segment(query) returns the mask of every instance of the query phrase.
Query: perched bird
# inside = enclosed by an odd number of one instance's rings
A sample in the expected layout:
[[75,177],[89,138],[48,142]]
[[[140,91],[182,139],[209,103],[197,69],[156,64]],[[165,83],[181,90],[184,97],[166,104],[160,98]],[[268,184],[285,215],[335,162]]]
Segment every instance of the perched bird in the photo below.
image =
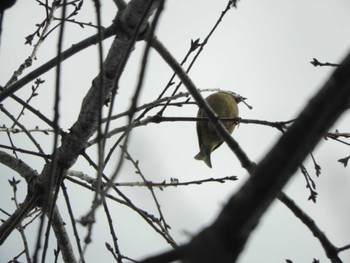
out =
[[[216,132],[212,124],[208,121],[197,121],[197,132],[200,151],[194,158],[197,160],[202,160],[212,169],[211,158],[211,153],[221,145],[224,142]],[[229,118],[233,118],[238,117],[238,112],[239,114],[237,103],[243,100],[243,98],[233,93],[225,91],[219,91],[209,96],[205,99],[207,103],[220,118],[224,117]],[[226,128],[229,133],[232,133],[236,125],[235,121],[223,121],[222,123]],[[206,117],[203,109],[199,109],[198,112],[197,117]]]

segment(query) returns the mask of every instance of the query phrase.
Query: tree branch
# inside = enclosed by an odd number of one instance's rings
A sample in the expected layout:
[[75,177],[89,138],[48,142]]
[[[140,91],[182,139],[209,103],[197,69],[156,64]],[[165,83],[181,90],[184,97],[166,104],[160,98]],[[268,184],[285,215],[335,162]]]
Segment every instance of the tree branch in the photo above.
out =
[[[190,243],[177,250],[168,253],[168,261],[163,258],[162,262],[169,262],[175,258],[188,259],[191,263],[222,262],[235,262],[245,245],[246,241],[264,213],[272,202],[277,196],[307,155],[315,146],[344,111],[348,108],[350,100],[350,58],[350,53],[309,103],[291,126],[254,170],[252,175],[236,194],[231,197],[214,223],[192,239]],[[185,85],[192,85],[183,74],[179,74]],[[156,257],[155,260],[150,259],[141,262],[157,262]],[[182,72],[181,68],[176,67],[176,70]],[[332,259],[338,262],[336,258],[331,255]],[[204,105],[200,97],[200,102]]]
[[[26,207],[30,209],[15,212],[19,216],[16,221],[17,223],[21,221],[31,209],[35,206],[38,199],[45,194],[47,183],[50,177],[54,177],[55,183],[59,174],[64,172],[74,164],[84,148],[89,138],[96,132],[97,126],[98,114],[100,110],[99,105],[100,94],[102,94],[102,98],[106,100],[115,86],[115,79],[121,75],[125,64],[125,57],[127,61],[129,54],[130,46],[135,44],[131,41],[134,34],[138,35],[146,29],[147,25],[147,21],[143,21],[139,32],[134,32],[143,17],[144,10],[148,5],[150,1],[136,0],[132,0],[124,10],[118,14],[114,25],[106,29],[104,33],[113,34],[116,25],[120,32],[114,41],[104,62],[104,71],[93,80],[92,85],[84,99],[82,104],[80,113],[76,122],[71,128],[69,133],[63,137],[62,144],[57,150],[57,169],[51,174],[51,162],[45,165],[40,175],[30,184],[28,193]],[[0,93],[0,102],[4,99],[20,88],[31,79],[35,78],[39,75],[48,70],[57,64],[58,59],[57,57],[46,63],[45,67],[42,66],[8,88]],[[61,61],[76,53],[76,49],[71,48],[61,54]],[[94,43],[98,40],[98,34],[80,44],[85,47]],[[1,243],[4,241],[13,229],[8,229],[6,236],[0,235]],[[157,6],[158,1],[155,1],[147,17],[149,17]],[[99,83],[104,83],[101,88]],[[103,77],[103,81],[99,80]]]
[[21,175],[27,182],[34,178],[38,176],[38,173],[23,161],[14,157],[6,152],[0,151],[0,163],[1,163],[7,166]]

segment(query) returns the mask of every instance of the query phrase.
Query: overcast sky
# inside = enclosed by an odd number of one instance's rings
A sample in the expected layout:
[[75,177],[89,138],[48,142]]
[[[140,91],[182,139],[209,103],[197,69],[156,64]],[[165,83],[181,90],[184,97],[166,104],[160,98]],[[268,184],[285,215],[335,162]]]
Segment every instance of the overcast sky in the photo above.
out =
[[[328,67],[313,67],[310,63],[313,57],[323,62],[339,63],[350,50],[350,2],[346,0],[329,1],[325,0],[293,1],[269,0],[240,0],[237,8],[229,11],[207,45],[191,71],[190,76],[197,87],[202,89],[217,88],[234,91],[245,97],[253,109],[240,105],[241,118],[275,121],[285,121],[295,118],[315,93],[329,77],[333,69]],[[132,133],[129,148],[130,155],[137,159],[144,174],[149,180],[160,182],[174,178],[184,181],[198,180],[213,177],[238,176],[239,180],[222,184],[214,183],[156,190],[165,217],[172,228],[171,232],[176,241],[183,243],[214,220],[228,197],[234,193],[247,178],[247,173],[225,144],[212,154],[213,169],[209,169],[204,163],[192,159],[198,151],[195,123],[185,122],[171,123],[153,124],[135,129]],[[307,200],[309,195],[304,178],[299,171],[284,190],[310,215],[335,245],[340,247],[350,243],[349,168],[344,168],[337,160],[349,155],[349,147],[334,141],[324,140],[313,153],[322,170],[321,176],[316,179],[312,161],[308,160],[304,163],[316,182],[318,194],[317,205]],[[313,236],[284,205],[276,201],[270,208],[249,240],[246,249],[239,259],[239,263],[260,262],[284,262],[287,258],[297,262],[312,262],[313,258],[328,262],[324,252],[319,243]],[[205,38],[226,6],[228,1],[174,0],[166,2],[156,35],[180,62],[189,48],[191,39]],[[35,30],[35,24],[41,22],[46,13],[34,0],[18,1],[15,6],[5,13],[0,50],[0,85],[5,85],[12,73],[32,51],[32,46],[24,45],[25,37]],[[93,46],[63,63],[60,125],[67,131],[77,118],[82,100],[98,71],[97,48]],[[170,248],[135,212],[114,203],[109,204],[112,213],[122,253],[136,259]],[[269,127],[242,124],[232,133],[250,159],[257,163],[282,134]],[[172,73],[156,52],[152,52],[146,78],[139,105],[153,101],[165,86]],[[127,109],[136,84],[143,47],[143,43],[138,43],[122,76],[120,88],[116,101],[116,114]],[[103,248],[106,241],[111,242],[103,212],[100,208],[93,234],[93,244],[87,248],[87,262],[113,262],[113,257]],[[47,116],[52,118],[55,73],[54,69],[41,77],[46,80],[32,104]],[[89,210],[93,194],[71,184],[67,183],[78,219]],[[17,175],[4,166],[0,166],[0,207],[12,212],[15,206],[9,201],[12,196],[7,180]],[[56,35],[51,35],[40,49],[31,69],[26,70],[24,75],[52,58],[57,53]],[[141,208],[157,213],[148,190],[137,188],[124,188],[124,192]],[[68,24],[64,43],[65,49],[96,32],[90,28],[82,29],[74,24]],[[17,232],[0,247],[0,261],[8,260],[21,250],[20,236]],[[112,0],[104,0],[102,4],[103,25],[108,27],[115,16],[116,8]],[[82,10],[75,20],[95,23],[95,16],[91,1],[86,0]],[[197,108],[193,105],[180,108],[171,108],[165,112],[164,116],[196,116]],[[129,162],[125,162],[124,168],[118,180],[123,182],[140,181]],[[347,111],[330,131],[350,132],[349,118]],[[20,155],[23,160],[40,172],[44,163],[41,159]],[[95,176],[94,171],[85,161],[79,161],[71,168]],[[42,146],[49,154],[52,150],[52,136],[37,135],[42,141]],[[45,127],[28,113],[22,119],[23,123],[32,129],[37,125]],[[13,135],[18,146],[31,149],[31,145],[23,135]],[[118,156],[114,155],[106,170],[107,175],[114,170]],[[32,83],[17,93],[25,99],[30,93]],[[7,109],[17,113],[19,108],[15,103],[4,102]],[[0,125],[12,125],[6,116],[0,112]],[[350,262],[350,251],[339,254],[345,262]],[[1,144],[9,144],[6,134],[0,132]],[[67,221],[63,197],[58,201],[62,208],[62,213]],[[108,50],[111,39],[104,41],[104,52]],[[21,198],[25,196],[26,188],[23,184]],[[87,230],[80,228],[83,239]],[[107,148],[112,145],[116,139],[111,139]],[[95,148],[89,150],[92,155],[96,152]],[[1,220],[6,218],[5,214],[0,214]],[[115,128],[120,122],[111,124]],[[56,248],[54,241],[50,249]],[[30,231],[37,231],[34,225]]]

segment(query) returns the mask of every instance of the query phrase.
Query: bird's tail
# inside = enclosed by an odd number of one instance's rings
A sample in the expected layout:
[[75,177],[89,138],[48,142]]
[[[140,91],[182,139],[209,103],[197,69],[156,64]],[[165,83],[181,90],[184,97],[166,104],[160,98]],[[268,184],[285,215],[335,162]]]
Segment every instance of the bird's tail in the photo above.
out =
[[211,154],[207,154],[203,151],[200,151],[194,158],[197,160],[203,160],[208,166],[208,167],[212,168],[211,160],[210,155]]

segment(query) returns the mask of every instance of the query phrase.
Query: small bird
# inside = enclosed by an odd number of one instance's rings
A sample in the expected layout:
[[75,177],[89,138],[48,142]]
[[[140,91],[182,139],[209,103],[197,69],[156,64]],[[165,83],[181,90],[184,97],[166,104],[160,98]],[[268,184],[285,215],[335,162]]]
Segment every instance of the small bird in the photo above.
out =
[[[194,158],[197,160],[202,160],[212,169],[211,158],[211,153],[220,146],[223,142],[220,136],[216,133],[215,129],[212,124],[208,121],[197,121],[197,132],[200,151]],[[239,113],[237,104],[245,99],[233,93],[226,91],[219,91],[209,96],[205,99],[207,103],[220,118],[226,117],[227,118],[237,118]],[[223,124],[229,133],[232,133],[236,125],[235,121],[223,121]],[[198,112],[197,117],[206,117],[203,109],[199,109]]]

